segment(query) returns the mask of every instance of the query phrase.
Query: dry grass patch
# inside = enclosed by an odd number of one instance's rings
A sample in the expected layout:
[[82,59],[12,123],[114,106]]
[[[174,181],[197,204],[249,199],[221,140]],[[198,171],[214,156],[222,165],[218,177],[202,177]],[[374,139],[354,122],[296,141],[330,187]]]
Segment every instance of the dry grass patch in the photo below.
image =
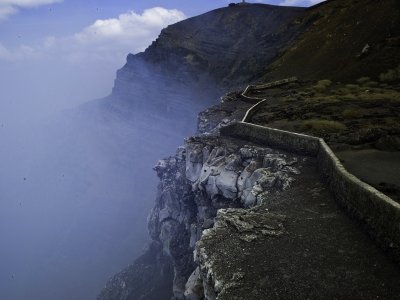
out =
[[371,78],[369,77],[362,77],[358,79],[357,78],[357,83],[362,85],[366,84],[366,83],[371,81]]
[[379,83],[375,81],[369,81],[365,83],[362,85],[365,87],[378,87],[379,85]]
[[347,108],[349,109],[345,109],[342,113],[343,118],[348,119],[352,119],[359,118],[365,114],[366,112],[366,110],[365,109],[355,108]]
[[360,90],[360,86],[355,84],[346,84],[346,88],[351,92],[354,93],[358,93]]
[[340,100],[337,96],[333,95],[328,95],[330,96],[317,96],[308,98],[303,101],[307,104],[332,104],[340,102]]
[[396,67],[398,68],[388,70],[387,72],[383,73],[381,73],[379,77],[380,81],[385,82],[390,82],[400,80],[400,65]]
[[332,81],[327,79],[322,80],[318,81],[316,85],[312,86],[312,90],[316,91],[317,92],[323,92],[327,90],[327,88],[331,86],[332,85]]

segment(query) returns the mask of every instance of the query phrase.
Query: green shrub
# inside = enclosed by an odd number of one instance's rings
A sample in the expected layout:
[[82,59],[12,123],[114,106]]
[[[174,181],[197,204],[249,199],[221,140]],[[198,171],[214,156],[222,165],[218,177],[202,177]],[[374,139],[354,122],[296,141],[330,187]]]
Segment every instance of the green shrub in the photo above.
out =
[[391,127],[396,127],[400,126],[400,118],[388,117],[387,116],[384,120],[385,125]]
[[400,79],[400,64],[398,67],[394,69],[390,69],[386,72],[385,73],[381,73],[379,77],[380,81],[384,82],[388,82],[395,81]]
[[333,133],[342,131],[346,129],[348,127],[342,123],[335,121],[326,120],[322,119],[313,119],[309,120],[304,120],[300,126],[300,130],[308,132],[323,133]]
[[369,87],[377,87],[379,85],[378,82],[374,81],[369,81],[365,83],[364,82],[364,86]]
[[357,82],[357,83],[362,84],[364,84],[371,81],[371,78],[369,77],[362,77],[358,79]]
[[332,104],[340,102],[339,98],[335,95],[330,95],[328,96],[318,96],[310,98],[309,98],[304,102],[309,103],[328,104]]
[[359,99],[356,95],[352,94],[345,94],[347,95],[343,95],[341,98],[342,100],[347,101],[355,101]]
[[358,92],[360,90],[360,86],[355,84],[346,84],[346,88],[352,92]]
[[376,91],[373,93],[365,93],[361,94],[357,97],[359,100],[366,101],[382,101],[399,102],[400,100],[400,92],[391,90],[384,90],[382,91]]
[[317,82],[317,85],[328,87],[332,85],[332,81],[328,79],[323,79],[325,80],[321,80]]
[[341,96],[339,95],[344,95],[349,93],[350,91],[348,89],[344,88],[338,88],[334,90],[333,89],[333,94],[337,95]]
[[350,109],[346,109],[342,112],[342,116],[346,119],[353,119],[361,117],[364,114],[364,110],[359,108],[348,108]]
[[331,80],[325,79],[317,82],[317,84],[312,87],[312,89],[318,92],[322,92],[326,90],[330,85],[331,87],[332,82]]

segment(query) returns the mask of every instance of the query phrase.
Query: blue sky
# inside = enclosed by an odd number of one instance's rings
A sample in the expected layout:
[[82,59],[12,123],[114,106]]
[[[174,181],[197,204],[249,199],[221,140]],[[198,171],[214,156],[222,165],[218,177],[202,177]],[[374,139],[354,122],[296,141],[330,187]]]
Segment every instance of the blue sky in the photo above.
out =
[[[193,16],[225,5],[232,1],[222,0],[204,0],[200,1],[178,0],[173,0],[161,1],[157,0],[135,1],[122,0],[116,1],[104,0],[0,0],[0,42],[12,46],[17,46],[18,44],[37,41],[46,36],[58,36],[71,34],[78,31],[99,19],[105,19],[118,16],[122,13],[132,10],[139,13],[146,9],[158,6],[170,9],[177,9],[189,16]],[[264,1],[255,1],[277,5],[282,4],[308,6],[320,2],[316,0],[266,0]],[[32,3],[23,5],[18,3]]]
[[[14,111],[26,107],[27,101],[50,111],[74,106],[88,100],[104,96],[111,92],[116,70],[123,65],[127,54],[142,51],[156,38],[162,28],[185,18],[203,13],[213,9],[226,6],[231,0],[198,0],[194,1],[184,0],[148,0],[144,1],[126,0],[115,1],[105,0],[0,0],[0,88],[3,92],[0,96],[0,106],[7,101],[13,103]],[[308,6],[322,0],[257,0],[256,2],[281,5]]]

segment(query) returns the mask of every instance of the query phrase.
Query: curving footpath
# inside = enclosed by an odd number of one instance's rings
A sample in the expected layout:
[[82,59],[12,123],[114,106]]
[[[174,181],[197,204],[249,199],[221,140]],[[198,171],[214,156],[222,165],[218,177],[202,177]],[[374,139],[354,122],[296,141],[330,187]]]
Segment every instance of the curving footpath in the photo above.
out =
[[352,216],[358,220],[376,242],[400,264],[400,204],[359,179],[347,171],[333,152],[323,139],[307,135],[251,124],[250,120],[260,106],[268,100],[245,95],[250,91],[269,88],[296,81],[295,77],[262,85],[248,85],[241,96],[248,101],[258,101],[246,113],[242,121],[234,123],[220,129],[220,135],[238,138],[255,142],[271,147],[312,156],[317,158],[319,171],[338,203],[348,211]]

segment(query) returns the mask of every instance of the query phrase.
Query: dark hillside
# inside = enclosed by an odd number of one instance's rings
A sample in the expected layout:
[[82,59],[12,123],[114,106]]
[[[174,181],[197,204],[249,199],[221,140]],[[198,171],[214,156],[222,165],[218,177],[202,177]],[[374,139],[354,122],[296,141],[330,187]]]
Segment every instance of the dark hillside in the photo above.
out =
[[186,86],[196,87],[204,85],[210,90],[210,81],[219,86],[232,86],[245,83],[256,74],[260,72],[277,57],[279,49],[285,46],[299,33],[298,29],[288,25],[294,18],[298,17],[304,12],[304,8],[283,7],[260,4],[241,4],[222,8],[191,18],[170,26],[163,30],[157,40],[143,53],[135,55],[129,55],[127,63],[118,73],[114,89],[114,94],[119,95],[129,94],[133,86],[133,82],[142,79],[145,83],[147,79],[143,77],[143,64],[150,68],[152,77],[164,77],[171,81],[182,83]]
[[311,26],[299,36],[298,40],[289,47],[277,61],[267,68],[265,78],[278,78],[295,75],[303,79],[318,79],[327,78],[339,81],[352,81],[361,77],[368,76],[376,79],[380,74],[396,67],[400,62],[400,1],[396,0],[336,0],[327,2],[308,9],[303,16],[295,20],[296,26],[300,26],[311,22]]

